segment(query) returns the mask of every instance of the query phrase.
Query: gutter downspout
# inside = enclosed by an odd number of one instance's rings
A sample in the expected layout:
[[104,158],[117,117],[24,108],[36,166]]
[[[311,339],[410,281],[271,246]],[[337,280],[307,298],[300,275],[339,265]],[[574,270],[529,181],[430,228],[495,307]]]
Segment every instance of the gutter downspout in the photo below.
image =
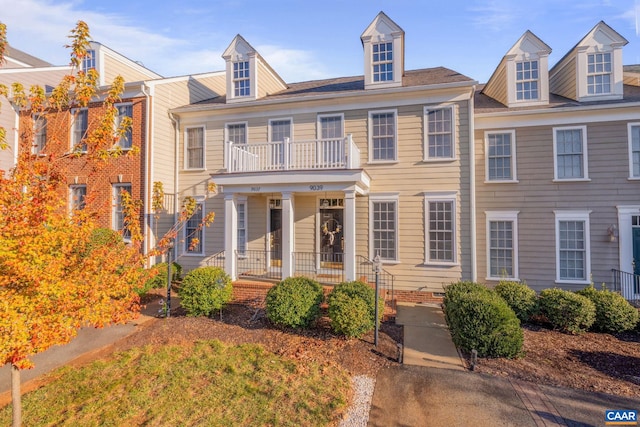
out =
[[[178,163],[179,155],[179,143],[180,121],[179,116],[175,116],[172,112],[168,111],[168,115],[174,126],[174,195],[174,215],[173,224],[177,223],[178,219],[179,207],[178,193],[179,183],[179,168]],[[174,252],[173,254],[175,259],[177,244],[174,244],[172,249]]]
[[155,239],[151,232],[153,229],[153,216],[150,212],[151,201],[150,188],[150,182],[153,178],[153,167],[152,165],[153,157],[152,153],[153,129],[150,118],[152,112],[151,101],[151,95],[147,90],[146,83],[141,83],[141,90],[146,99],[145,116],[145,139],[144,143],[145,149],[145,167],[144,198],[145,200],[143,208],[144,210],[143,215],[145,219],[144,224],[144,240],[143,251],[146,255],[155,244]]
[[476,89],[476,85],[473,85],[469,102],[468,112],[470,120],[469,129],[469,147],[470,169],[470,215],[471,221],[470,225],[471,231],[470,235],[471,251],[471,280],[476,283],[477,279],[477,251],[476,242],[477,238],[476,221],[476,179],[475,175],[476,171],[475,164],[475,125],[474,102],[474,97]]

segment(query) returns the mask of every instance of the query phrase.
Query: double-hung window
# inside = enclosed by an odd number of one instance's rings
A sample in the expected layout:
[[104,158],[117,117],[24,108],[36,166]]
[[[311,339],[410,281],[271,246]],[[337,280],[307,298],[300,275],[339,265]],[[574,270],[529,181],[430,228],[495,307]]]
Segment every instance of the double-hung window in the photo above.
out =
[[231,142],[234,144],[247,144],[247,123],[231,123],[226,125],[226,140]]
[[425,119],[425,129],[426,133],[425,138],[426,142],[425,153],[425,160],[442,159],[451,159],[455,158],[455,139],[454,135],[455,121],[455,107],[451,106],[449,107],[439,108],[425,107],[424,111]]
[[113,184],[113,199],[114,201],[112,215],[112,219],[113,229],[122,233],[123,238],[128,241],[131,237],[131,235],[127,222],[125,210],[123,202],[123,193],[127,193],[131,196],[132,188],[131,184],[125,183],[121,184]]
[[538,60],[532,60],[530,61],[522,61],[516,63],[516,97],[517,101],[524,101],[537,100],[539,99],[538,84],[539,79]]
[[556,235],[556,281],[562,283],[575,283],[588,284],[590,281],[590,230],[589,217],[590,211],[555,211]]
[[82,184],[77,184],[69,186],[69,206],[71,211],[80,210],[85,209],[85,204],[87,189],[86,185]]
[[203,240],[204,236],[204,232],[202,223],[204,216],[204,202],[198,200],[193,214],[187,221],[184,228],[184,253],[188,254],[199,255],[204,254],[204,244]]
[[369,196],[370,202],[370,227],[371,233],[370,238],[371,246],[371,260],[378,254],[382,260],[389,261],[398,261],[398,199],[397,195],[373,194]]
[[129,122],[129,126],[127,128],[120,136],[118,142],[118,146],[124,150],[131,149],[132,147],[132,128],[131,126],[133,114],[132,113],[132,104],[121,104],[116,106],[118,114],[116,118],[115,123],[116,130],[120,129],[120,128],[125,120]]
[[629,156],[629,162],[630,178],[635,179],[640,179],[640,123],[629,123],[628,126]]
[[85,73],[91,69],[95,69],[96,67],[96,51],[91,49],[86,51],[86,55],[82,60],[81,68]]
[[376,82],[393,81],[393,42],[383,42],[383,43],[372,44],[373,55],[372,59],[373,73],[373,81]]
[[486,180],[492,182],[512,182],[516,180],[516,164],[515,159],[516,155],[515,148],[515,131],[501,131],[499,132],[489,132],[485,133],[486,167]]
[[553,145],[554,152],[555,180],[584,180],[588,179],[588,166],[587,143],[586,126],[579,127],[553,128],[554,146]]
[[34,137],[33,154],[41,154],[44,150],[46,146],[47,130],[47,119],[46,115],[42,114],[37,114],[33,116],[34,128]]
[[270,134],[269,134],[272,145],[272,158],[273,166],[278,168],[284,164],[284,149],[285,139],[290,139],[292,134],[292,123],[291,119],[278,119],[269,121]]
[[237,211],[237,253],[241,256],[245,256],[247,249],[247,202],[246,198],[239,198],[236,205]]
[[514,280],[518,280],[518,238],[517,211],[502,211],[500,212],[486,212],[487,226],[486,231],[487,279],[492,280],[509,279]]
[[595,53],[587,55],[587,93],[590,95],[607,94],[611,93],[611,84],[612,70],[611,53]]
[[455,225],[456,223],[456,192],[449,192],[447,193],[425,193],[425,202],[426,246],[425,251],[426,255],[425,264],[452,264],[456,263]]
[[234,97],[246,97],[251,95],[250,74],[250,65],[249,61],[239,61],[233,63],[233,75]]
[[335,166],[339,166],[343,164],[345,151],[344,142],[343,119],[343,114],[338,115],[324,115],[318,117],[318,130],[321,147],[318,156],[322,165],[328,167]]
[[204,159],[204,153],[205,149],[204,138],[205,134],[204,127],[200,126],[201,127],[191,127],[186,129],[185,136],[185,155],[186,159],[185,166],[186,169],[204,169],[205,162]]
[[385,111],[369,112],[370,153],[369,158],[371,162],[377,162],[394,161],[397,159],[396,148],[397,133],[396,118],[396,110],[391,111]]
[[81,108],[79,109],[73,109],[71,112],[73,122],[72,131],[72,150],[79,152],[87,152],[87,145],[84,141],[87,134],[88,126],[88,108]]

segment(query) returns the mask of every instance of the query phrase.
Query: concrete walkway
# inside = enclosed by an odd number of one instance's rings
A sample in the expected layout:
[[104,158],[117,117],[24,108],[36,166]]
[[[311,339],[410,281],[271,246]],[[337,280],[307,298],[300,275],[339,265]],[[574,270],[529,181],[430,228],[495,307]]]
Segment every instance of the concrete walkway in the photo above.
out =
[[554,426],[604,426],[604,414],[606,409],[640,409],[640,400],[563,388],[544,386],[532,383],[476,373],[467,370],[452,341],[441,309],[438,305],[399,304],[396,321],[404,326],[404,365],[385,368],[378,373],[368,422],[369,426]]

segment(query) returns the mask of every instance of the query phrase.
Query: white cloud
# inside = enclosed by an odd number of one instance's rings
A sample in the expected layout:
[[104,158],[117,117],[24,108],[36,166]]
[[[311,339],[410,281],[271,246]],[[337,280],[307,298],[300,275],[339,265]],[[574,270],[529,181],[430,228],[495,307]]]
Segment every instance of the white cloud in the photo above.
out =
[[299,82],[327,78],[329,74],[326,68],[326,64],[317,59],[312,52],[304,50],[289,49],[273,45],[258,45],[256,49],[276,72],[287,82]]

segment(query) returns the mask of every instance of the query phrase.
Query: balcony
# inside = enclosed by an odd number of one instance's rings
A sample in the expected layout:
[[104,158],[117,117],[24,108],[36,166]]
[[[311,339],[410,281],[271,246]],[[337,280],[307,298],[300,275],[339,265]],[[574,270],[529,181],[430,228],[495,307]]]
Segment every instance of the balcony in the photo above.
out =
[[360,152],[350,136],[344,138],[332,139],[300,140],[292,140],[286,137],[284,141],[244,144],[236,144],[227,140],[226,149],[226,168],[228,173],[258,172],[292,170],[319,170],[342,169],[358,169],[360,165]]

